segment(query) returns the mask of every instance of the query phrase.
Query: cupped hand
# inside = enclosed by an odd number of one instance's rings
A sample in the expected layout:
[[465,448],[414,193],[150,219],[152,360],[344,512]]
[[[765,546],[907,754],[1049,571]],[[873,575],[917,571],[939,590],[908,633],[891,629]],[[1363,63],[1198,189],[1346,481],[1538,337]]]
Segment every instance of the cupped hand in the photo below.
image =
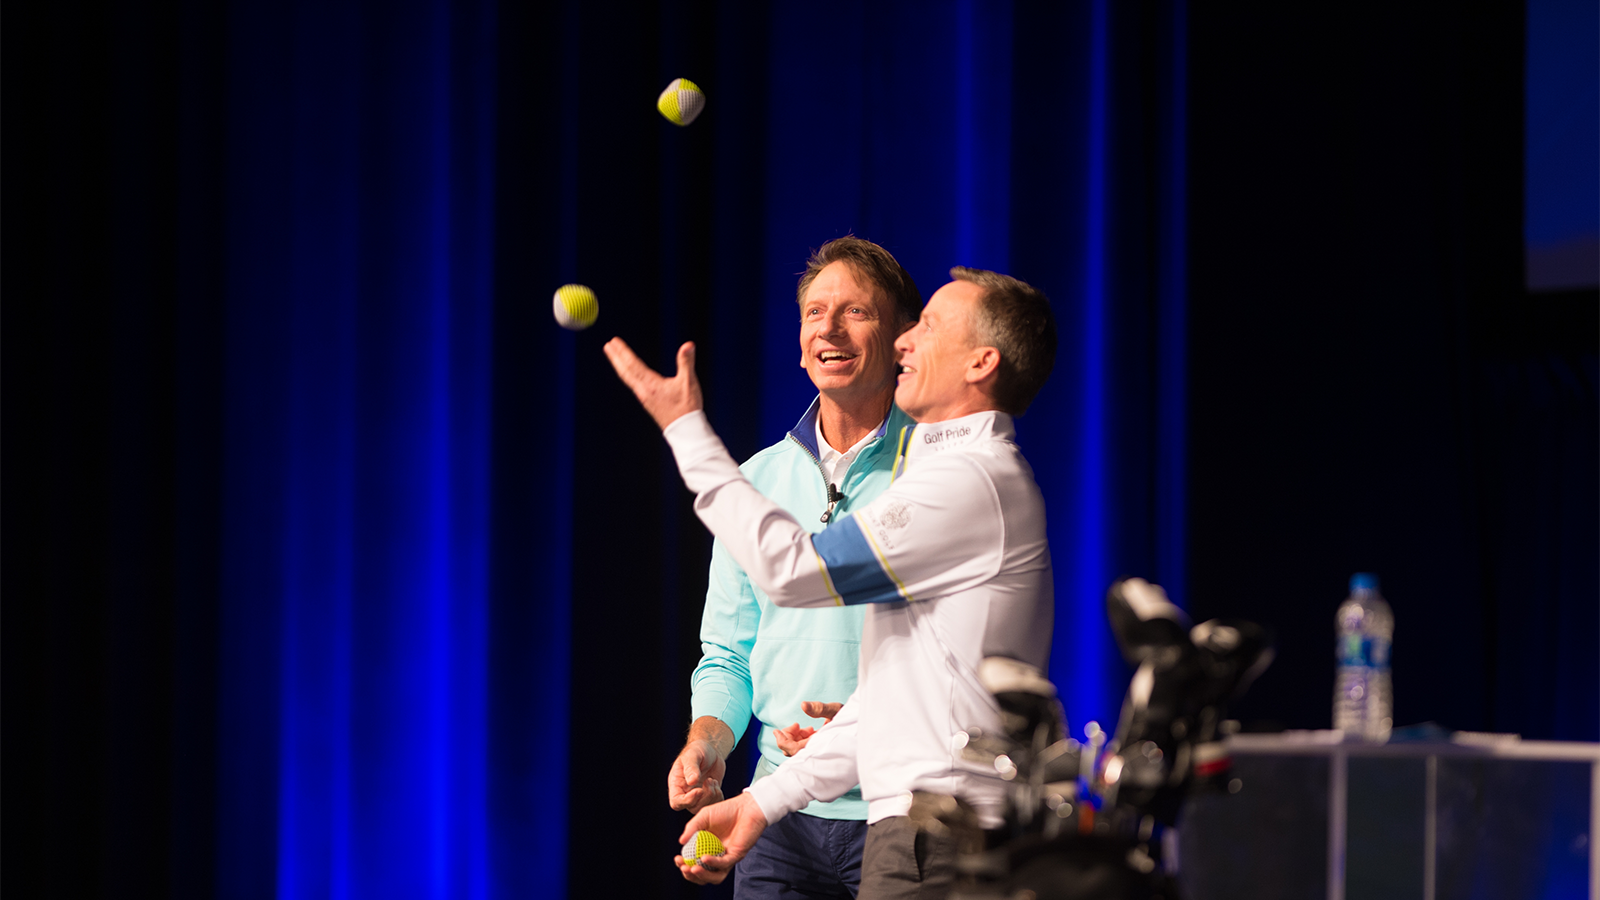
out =
[[686,880],[699,884],[714,884],[724,881],[735,864],[745,856],[769,824],[750,794],[740,794],[734,798],[705,807],[686,824],[678,839],[679,844],[686,843],[697,831],[708,830],[720,838],[724,846],[724,854],[688,865],[680,854],[673,859]]
[[816,733],[816,729],[810,728],[802,728],[797,722],[785,728],[776,729],[773,733],[779,748],[787,756],[793,756],[805,747],[810,737]]
[[619,377],[633,392],[640,403],[662,430],[682,416],[703,408],[702,392],[694,370],[695,347],[692,342],[685,342],[677,352],[677,373],[671,378],[664,377],[645,364],[620,337],[613,337],[603,348]]

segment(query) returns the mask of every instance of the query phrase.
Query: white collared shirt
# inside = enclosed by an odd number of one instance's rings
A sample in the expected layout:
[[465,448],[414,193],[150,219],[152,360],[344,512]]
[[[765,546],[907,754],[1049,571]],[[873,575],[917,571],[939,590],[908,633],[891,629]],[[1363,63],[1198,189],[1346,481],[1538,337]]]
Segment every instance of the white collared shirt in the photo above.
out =
[[850,466],[867,444],[876,438],[883,423],[878,423],[850,448],[842,453],[831,446],[824,437],[821,425],[821,416],[818,415],[815,427],[819,459],[828,482],[836,486],[840,485]]

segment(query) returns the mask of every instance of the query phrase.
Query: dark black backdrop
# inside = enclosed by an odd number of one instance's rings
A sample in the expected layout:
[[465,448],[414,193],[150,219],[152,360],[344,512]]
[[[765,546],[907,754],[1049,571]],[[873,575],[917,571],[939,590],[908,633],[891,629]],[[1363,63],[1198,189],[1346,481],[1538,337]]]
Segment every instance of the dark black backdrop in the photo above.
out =
[[1352,569],[1377,571],[1398,618],[1394,660],[1397,721],[1585,740],[1597,738],[1600,620],[1595,344],[1600,329],[1595,292],[1530,296],[1523,289],[1521,256],[1521,10],[1514,4],[1467,4],[1447,9],[1408,4],[1376,16],[1330,4],[1195,14],[1191,40],[1191,594],[1196,615],[1239,614],[1275,624],[1281,643],[1279,659],[1239,712],[1293,727],[1327,727],[1327,710],[1308,700],[1307,684],[1332,684],[1327,637],[1332,609]]

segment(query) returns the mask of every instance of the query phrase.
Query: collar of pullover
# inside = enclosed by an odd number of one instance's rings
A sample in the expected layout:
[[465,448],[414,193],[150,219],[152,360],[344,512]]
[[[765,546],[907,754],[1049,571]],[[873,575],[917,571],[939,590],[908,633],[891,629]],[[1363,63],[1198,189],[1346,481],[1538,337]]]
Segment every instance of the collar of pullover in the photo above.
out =
[[[817,419],[820,409],[820,393],[793,429],[789,432],[789,436],[808,450],[820,460],[822,455],[817,442]],[[890,412],[870,436],[874,438],[882,437],[886,433],[899,408],[891,405]]]
[[958,418],[934,423],[922,423],[915,426],[907,439],[906,458],[908,462],[972,445],[987,439],[1014,440],[1013,420],[1009,414],[994,409]]

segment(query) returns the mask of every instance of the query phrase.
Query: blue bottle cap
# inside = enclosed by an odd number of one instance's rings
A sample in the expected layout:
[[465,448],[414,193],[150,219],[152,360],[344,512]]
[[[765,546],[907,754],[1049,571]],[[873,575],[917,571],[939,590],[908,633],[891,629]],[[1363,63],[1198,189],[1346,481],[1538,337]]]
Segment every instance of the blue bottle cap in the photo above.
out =
[[1352,575],[1349,584],[1351,591],[1362,590],[1377,590],[1379,587],[1379,581],[1378,576],[1372,573],[1359,572]]

